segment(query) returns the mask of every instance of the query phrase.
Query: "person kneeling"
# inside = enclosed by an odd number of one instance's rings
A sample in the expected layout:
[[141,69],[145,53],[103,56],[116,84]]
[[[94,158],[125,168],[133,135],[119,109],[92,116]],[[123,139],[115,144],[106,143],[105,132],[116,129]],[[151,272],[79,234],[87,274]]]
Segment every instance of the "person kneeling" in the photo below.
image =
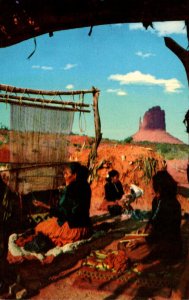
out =
[[155,194],[152,203],[152,209],[151,216],[143,232],[143,237],[135,240],[131,241],[125,245],[125,250],[129,258],[133,261],[139,261],[149,259],[153,259],[174,260],[180,258],[182,254],[182,244],[180,228],[181,222],[181,206],[176,197],[177,191],[177,184],[170,174],[166,171],[158,171],[153,177],[153,187]]
[[50,238],[51,241],[57,246],[62,246],[69,243],[75,242],[79,240],[89,238],[92,233],[92,227],[90,218],[89,214],[90,210],[91,196],[91,189],[89,184],[87,181],[87,168],[83,166],[76,162],[74,162],[67,165],[64,171],[64,177],[66,185],[64,189],[61,197],[57,206],[52,208],[42,202],[35,200],[33,202],[34,205],[46,208],[50,213],[50,218],[46,220],[39,223],[35,228],[35,234],[41,233]]

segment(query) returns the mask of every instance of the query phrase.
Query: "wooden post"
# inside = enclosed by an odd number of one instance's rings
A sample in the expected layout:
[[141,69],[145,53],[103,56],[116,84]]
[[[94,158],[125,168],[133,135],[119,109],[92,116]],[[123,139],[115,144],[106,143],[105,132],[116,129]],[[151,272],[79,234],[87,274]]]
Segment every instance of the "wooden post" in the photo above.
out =
[[[180,59],[185,69],[187,77],[188,83],[188,87],[189,85],[189,51],[187,50],[186,50],[178,44],[172,39],[168,37],[166,37],[164,38],[165,44],[179,59]],[[189,137],[189,126],[187,120],[187,115],[189,112],[189,111],[188,111],[185,116],[185,118],[183,121],[183,122],[186,126],[186,131],[188,134],[188,139]],[[187,174],[187,177],[189,183],[189,154],[188,156]]]
[[89,152],[88,162],[87,166],[88,166],[90,174],[89,181],[91,183],[93,179],[93,173],[95,162],[95,160],[97,156],[97,150],[99,145],[102,138],[101,128],[101,124],[99,112],[98,103],[99,95],[99,91],[94,88],[93,89],[93,108],[94,116],[95,134],[95,140],[92,146],[90,153]]
[[186,50],[178,44],[171,38],[170,37],[166,37],[164,38],[165,44],[179,59],[180,59],[185,69],[187,77],[188,83],[189,86],[189,51]]

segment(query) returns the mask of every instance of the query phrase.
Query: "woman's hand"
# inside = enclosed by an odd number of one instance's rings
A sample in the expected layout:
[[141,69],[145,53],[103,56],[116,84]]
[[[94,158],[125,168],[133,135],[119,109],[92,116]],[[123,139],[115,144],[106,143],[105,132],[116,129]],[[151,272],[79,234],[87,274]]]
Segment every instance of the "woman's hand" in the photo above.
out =
[[144,227],[139,229],[135,232],[140,235],[141,233],[141,235],[146,233],[146,228]]
[[50,209],[50,206],[42,202],[37,200],[33,200],[32,202],[34,206],[38,207],[47,208],[45,209]]
[[124,208],[124,204],[122,200],[120,199],[121,200],[117,200],[113,203],[120,206],[123,208]]
[[132,250],[136,248],[140,245],[141,245],[145,243],[145,240],[143,239],[135,239],[137,240],[130,241],[127,245],[127,247],[131,249]]
[[42,202],[35,199],[35,200],[32,201],[33,205],[37,207],[43,207],[43,203]]

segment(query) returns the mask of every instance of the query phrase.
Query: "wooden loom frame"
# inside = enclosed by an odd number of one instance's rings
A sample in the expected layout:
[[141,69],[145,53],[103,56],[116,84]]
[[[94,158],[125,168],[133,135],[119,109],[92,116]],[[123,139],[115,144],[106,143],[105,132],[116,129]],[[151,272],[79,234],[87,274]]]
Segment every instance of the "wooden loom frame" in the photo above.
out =
[[[97,149],[100,143],[102,137],[101,128],[101,124],[99,112],[98,103],[100,91],[93,86],[92,89],[88,90],[62,91],[58,90],[56,91],[38,90],[26,88],[20,88],[8,85],[0,84],[0,102],[10,104],[19,105],[23,105],[31,107],[55,109],[60,109],[60,110],[86,113],[90,113],[89,106],[90,108],[90,104],[86,104],[82,102],[66,101],[62,101],[61,96],[67,96],[82,95],[83,98],[85,94],[93,94],[93,109],[94,117],[95,135],[95,139],[90,152],[88,158],[87,166],[91,175],[93,172],[94,166],[94,162],[97,156]],[[59,96],[61,100],[48,99],[39,98],[39,94],[41,96]],[[35,168],[40,166],[44,166],[44,162],[43,164],[37,164],[25,167],[28,168]],[[53,166],[54,163],[51,164],[47,163],[46,166]],[[21,93],[23,95],[17,95]],[[38,95],[36,98],[35,95]],[[3,90],[3,94],[1,93]],[[11,162],[8,163],[11,164]],[[54,164],[57,165],[57,163]]]

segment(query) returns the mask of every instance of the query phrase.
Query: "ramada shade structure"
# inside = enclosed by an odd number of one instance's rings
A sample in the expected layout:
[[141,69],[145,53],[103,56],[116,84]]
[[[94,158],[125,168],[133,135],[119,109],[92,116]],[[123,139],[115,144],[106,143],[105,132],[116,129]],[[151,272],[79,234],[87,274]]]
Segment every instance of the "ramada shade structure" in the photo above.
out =
[[19,0],[0,0],[0,47],[6,47],[20,42],[47,33],[52,36],[54,31],[85,27],[91,27],[104,24],[123,23],[142,22],[146,28],[154,22],[157,21],[169,21],[184,20],[187,22],[189,18],[189,0],[102,0]]

